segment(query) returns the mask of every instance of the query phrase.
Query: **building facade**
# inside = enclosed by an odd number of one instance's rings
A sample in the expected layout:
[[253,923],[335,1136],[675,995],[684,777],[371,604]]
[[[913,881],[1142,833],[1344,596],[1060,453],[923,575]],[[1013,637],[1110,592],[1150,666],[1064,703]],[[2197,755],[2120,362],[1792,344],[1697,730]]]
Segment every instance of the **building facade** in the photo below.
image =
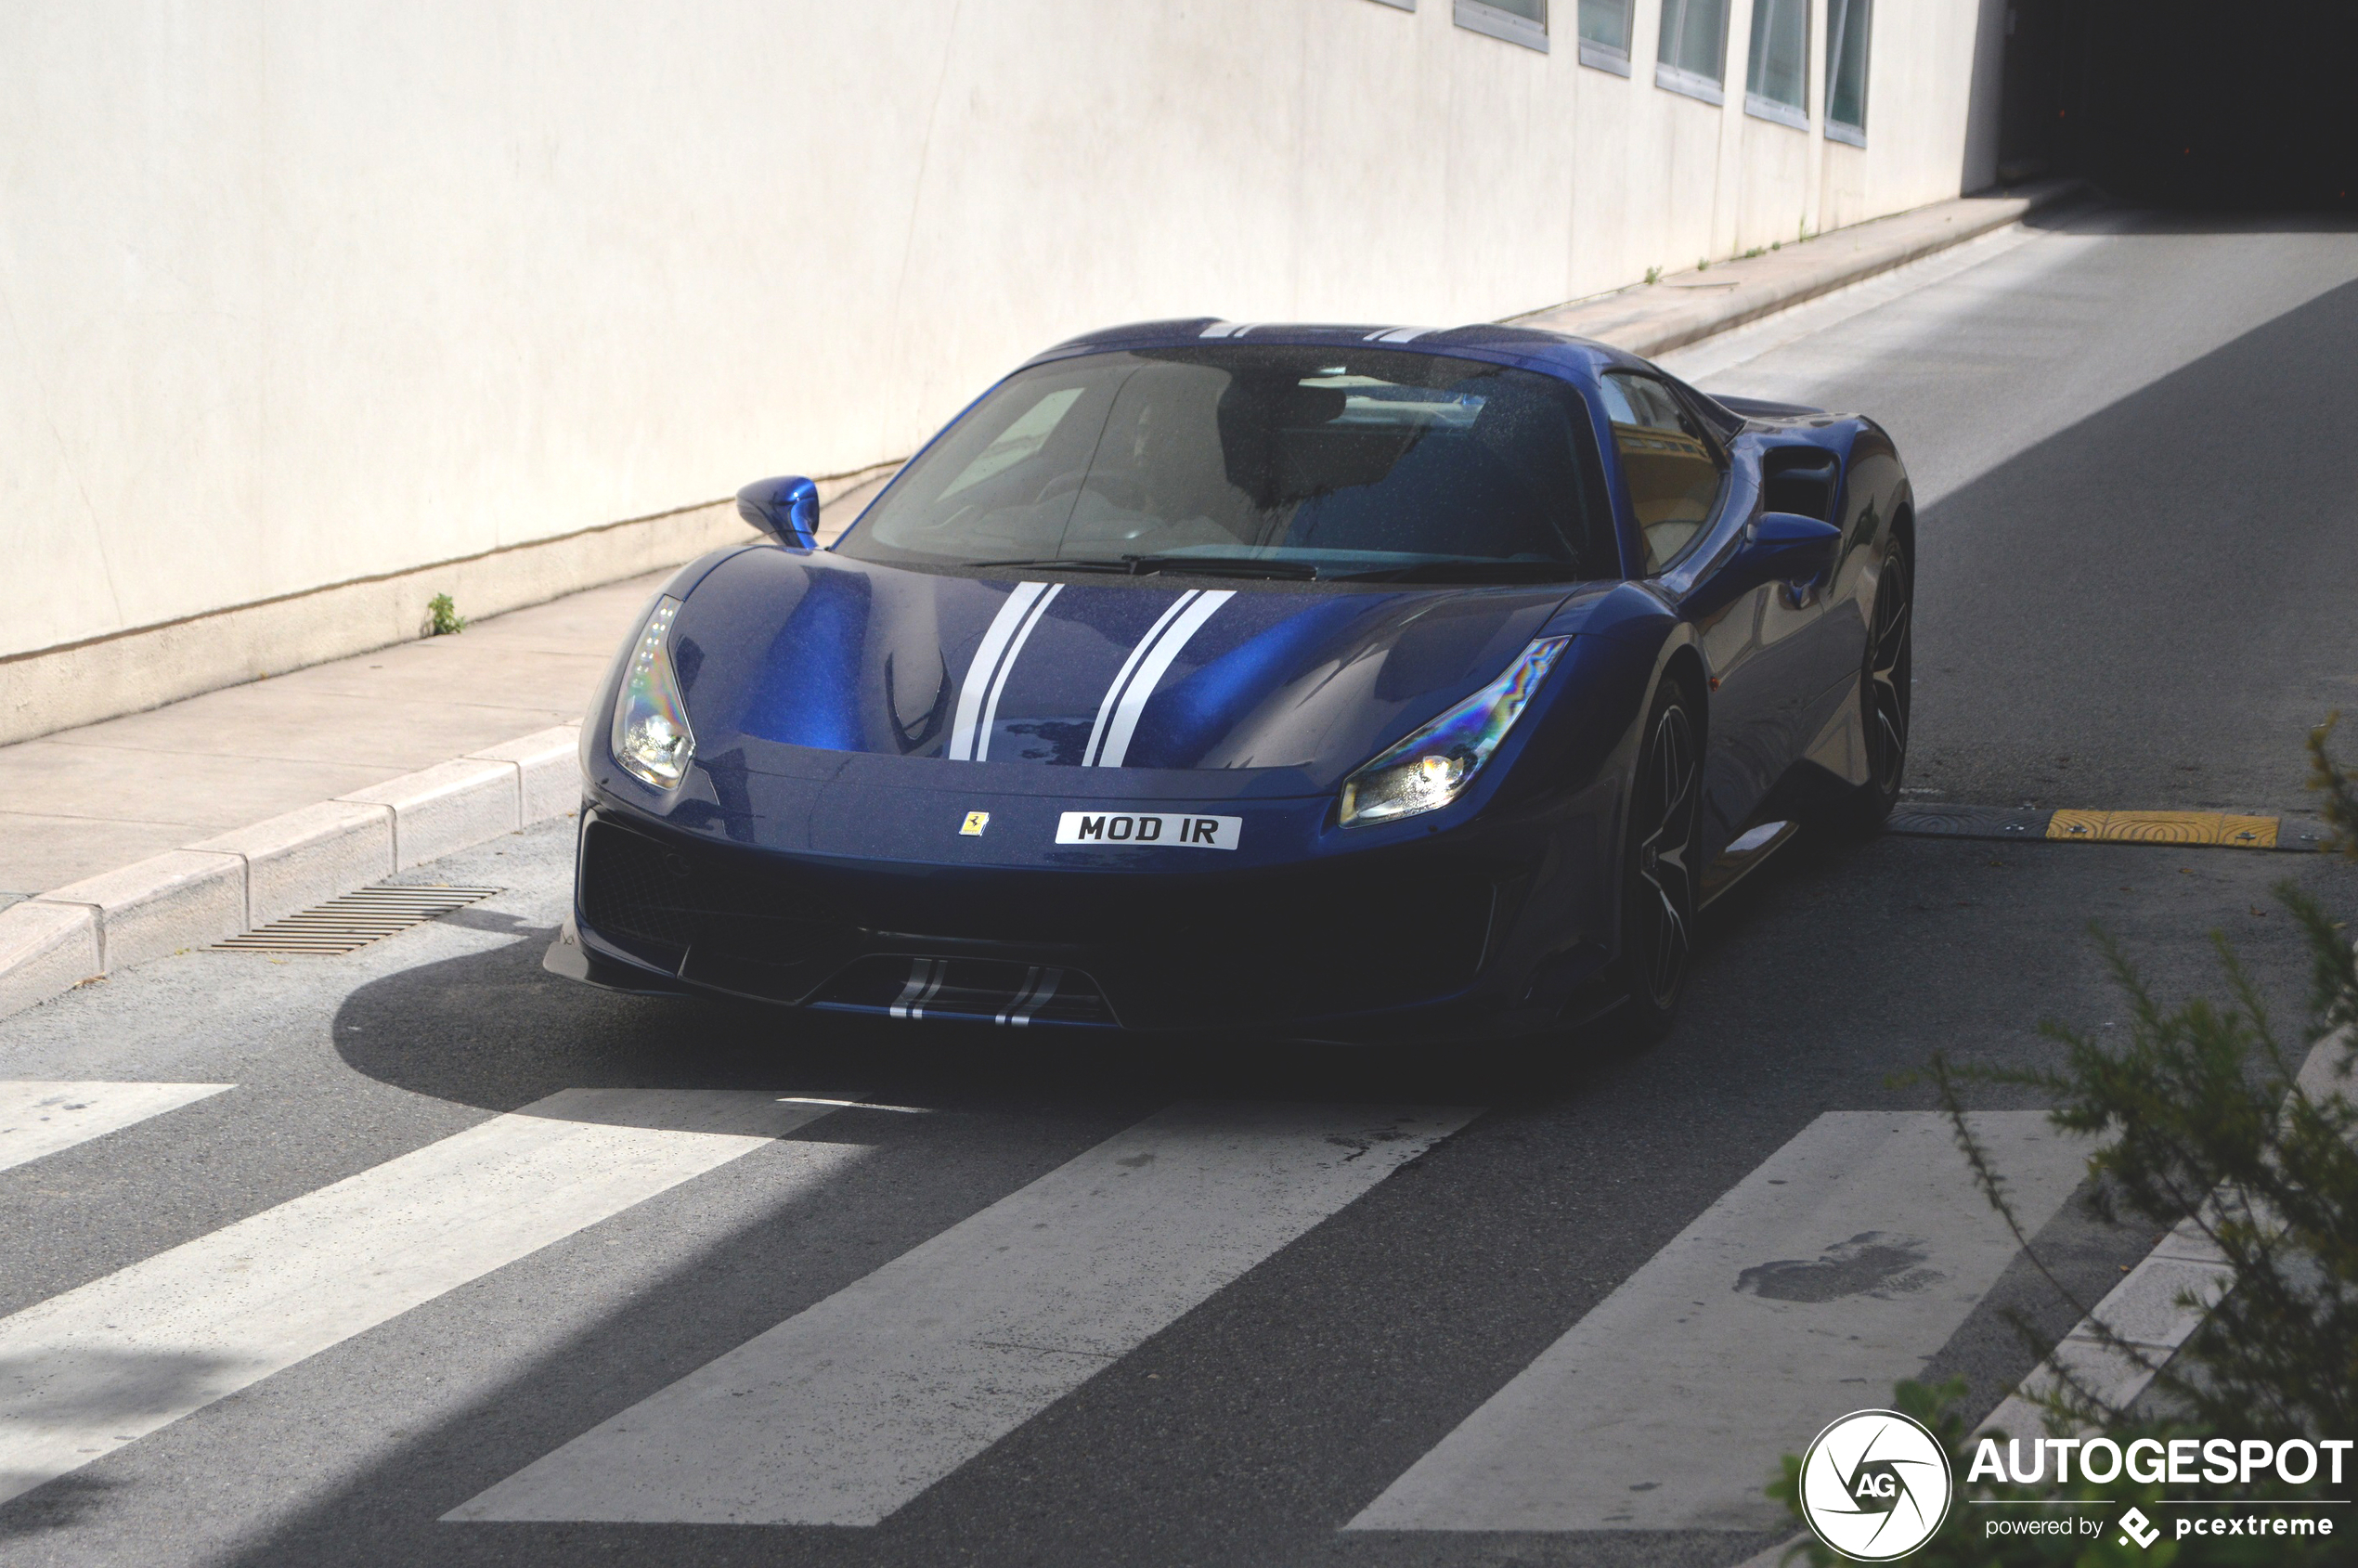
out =
[[0,623],[0,740],[414,635],[412,600],[444,586],[477,615],[641,568],[736,528],[714,500],[762,473],[850,474],[899,458],[1016,360],[1080,329],[1159,315],[1444,323],[1509,317],[1982,187],[1994,175],[1999,0],[706,0],[668,7],[600,0],[419,4],[21,0],[0,15],[0,543],[20,586]]

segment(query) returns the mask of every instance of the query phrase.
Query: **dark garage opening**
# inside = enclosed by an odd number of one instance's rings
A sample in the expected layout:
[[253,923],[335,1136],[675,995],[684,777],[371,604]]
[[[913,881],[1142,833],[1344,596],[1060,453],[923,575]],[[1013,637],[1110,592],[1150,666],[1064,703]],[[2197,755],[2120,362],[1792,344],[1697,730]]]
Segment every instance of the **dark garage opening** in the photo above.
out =
[[2045,174],[2083,175],[2118,198],[2144,204],[2236,209],[2351,209],[2358,190],[2358,6],[2350,0],[2014,0],[2008,7],[2000,176],[2009,182]]

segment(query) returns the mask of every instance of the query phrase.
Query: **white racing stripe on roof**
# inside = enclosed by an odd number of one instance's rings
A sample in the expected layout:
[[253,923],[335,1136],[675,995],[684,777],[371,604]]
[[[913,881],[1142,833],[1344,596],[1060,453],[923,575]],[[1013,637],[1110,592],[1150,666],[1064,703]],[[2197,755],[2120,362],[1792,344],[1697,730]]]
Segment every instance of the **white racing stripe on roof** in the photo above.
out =
[[1197,1104],[1160,1111],[573,1441],[445,1516],[453,1521],[569,1521],[875,1524],[1471,1119],[1472,1109],[1442,1108]]
[[1021,581],[1011,590],[988,627],[964,678],[955,712],[948,754],[950,759],[975,760],[985,708],[991,699],[1004,666],[1008,662],[1008,645],[1024,627],[1037,601],[1052,590],[1045,582]]
[[1085,752],[1083,759],[1093,766],[1121,767],[1142,712],[1162,678],[1190,641],[1218,609],[1235,596],[1235,590],[1192,590],[1195,596],[1165,628],[1160,621],[1160,636],[1151,632],[1118,699],[1108,693],[1113,705],[1109,718],[1101,706],[1102,739],[1094,757]]
[[169,1250],[0,1320],[0,1500],[18,1496],[280,1370],[830,1113],[834,1105],[782,1102],[772,1092],[570,1089]]
[[[1716,1203],[1382,1493],[1346,1527],[1354,1530],[1570,1531],[1782,1529],[1790,1520],[1761,1490],[1779,1453],[1799,1451],[1829,1419],[1885,1401],[1895,1380],[1917,1375],[2018,1254],[2013,1237],[1976,1186],[1943,1113],[1836,1112],[1820,1116]],[[2086,1147],[2054,1131],[2043,1111],[1980,1112],[1971,1121],[2002,1173],[2025,1228],[2036,1232],[2084,1179]]]
[[26,1163],[232,1088],[231,1084],[90,1081],[0,1081],[0,1170]]

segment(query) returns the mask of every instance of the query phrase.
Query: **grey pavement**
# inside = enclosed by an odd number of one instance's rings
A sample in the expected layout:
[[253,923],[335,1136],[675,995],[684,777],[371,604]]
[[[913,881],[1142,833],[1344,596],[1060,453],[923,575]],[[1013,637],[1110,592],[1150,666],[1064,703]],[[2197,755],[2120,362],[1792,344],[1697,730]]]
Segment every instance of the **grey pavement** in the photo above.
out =
[[[1734,1564],[1787,1536],[1756,1487],[1814,1427],[1882,1401],[1895,1364],[1962,1378],[1988,1411],[2032,1368],[2010,1315],[2050,1341],[2157,1238],[2062,1201],[2033,1239],[2071,1300],[2020,1257],[1995,1266],[1955,1204],[1936,1204],[1840,1154],[1862,1117],[1922,1138],[1927,1089],[1898,1076],[1936,1052],[1999,1067],[2053,1066],[2059,1020],[2115,1032],[2125,1014],[2085,926],[2118,938],[2165,998],[2222,990],[2209,933],[2223,930],[2282,1018],[2296,1017],[2307,960],[2270,889],[2287,877],[2346,910],[2358,875],[2322,857],[2131,846],[1802,840],[1713,911],[1693,989],[1674,1035],[1642,1053],[1570,1043],[1558,1057],[1373,1053],[1249,1043],[1018,1040],[961,1026],[849,1024],[754,1009],[613,997],[550,977],[538,965],[569,896],[569,831],[551,822],[405,875],[500,888],[495,898],[340,959],[200,951],[135,967],[0,1021],[0,1080],[227,1084],[229,1088],[13,1165],[0,1147],[0,1497],[41,1421],[89,1434],[0,1505],[0,1559],[45,1568],[108,1564]],[[1911,457],[1923,505],[1918,786],[1968,797],[2130,807],[2296,804],[2300,731],[2358,663],[2330,550],[2352,524],[2340,456],[2305,441],[2344,393],[2358,237],[2262,226],[2207,233],[2124,214],[1994,238],[1697,351],[1675,368],[1728,390],[1852,404],[1886,420]],[[864,1280],[1024,1280],[1064,1326],[1118,1308],[1115,1341],[985,1322],[999,1294],[843,1341],[885,1412],[956,1461],[869,1524],[682,1523],[664,1494],[792,1374],[746,1347],[800,1343],[850,1314]],[[1480,1108],[1461,1128],[1275,1241],[1250,1225],[1199,1225],[1160,1245],[1210,1292],[1108,1299],[1102,1216],[1044,1203],[1068,1162],[1149,1173],[1134,1139],[1177,1105],[1229,1127],[1238,1160],[1284,1173],[1249,1131],[1283,1113],[1423,1131],[1430,1107]],[[510,1148],[494,1173],[555,1240],[425,1258],[440,1282],[405,1312],[372,1309],[363,1288],[379,1230],[430,1230],[459,1149]],[[1507,1475],[1456,1528],[1379,1527],[1432,1516],[1375,1509],[1505,1392],[1522,1428],[1560,1445],[1554,1465]],[[121,1302],[165,1302],[149,1340],[123,1348],[133,1396],[41,1406],[10,1348],[120,1328]],[[343,1303],[343,1327],[200,1320],[208,1298],[181,1291],[224,1257],[327,1283],[315,1305]],[[706,1147],[663,1097],[679,1090],[824,1110],[780,1136]],[[2202,456],[2222,464],[2295,554],[2218,550],[2205,532]],[[620,1096],[583,1146],[641,1151],[608,1178],[547,1152],[550,1096],[594,1088]],[[477,1502],[555,1457],[616,1493],[513,1519]],[[1600,1421],[1652,1394],[1691,1439],[1676,1474]],[[1004,1353],[1053,1398],[1009,1424],[1001,1391],[940,1374]],[[1786,1344],[1861,1336],[1856,1367]],[[1976,1091],[1976,1109],[2020,1113],[2037,1100],[2000,1087]],[[1583,1406],[1566,1365],[1614,1369]],[[1807,1277],[1826,1288],[1767,1293],[1744,1281]],[[668,1158],[699,1171],[667,1184],[643,1173]]]
[[[577,719],[644,603],[668,574],[654,574],[477,621],[457,635],[424,638],[0,748],[0,906],[176,848]],[[881,486],[881,479],[839,498],[823,521],[836,532]]]

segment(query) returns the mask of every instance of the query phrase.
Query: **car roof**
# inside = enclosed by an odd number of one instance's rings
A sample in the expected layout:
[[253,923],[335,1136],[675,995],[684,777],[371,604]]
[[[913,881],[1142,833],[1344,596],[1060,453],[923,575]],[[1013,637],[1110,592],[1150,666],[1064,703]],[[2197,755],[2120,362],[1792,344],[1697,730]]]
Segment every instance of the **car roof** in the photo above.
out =
[[1179,346],[1220,342],[1306,346],[1357,344],[1432,354],[1464,356],[1510,361],[1585,382],[1608,365],[1641,366],[1644,361],[1605,343],[1543,330],[1503,324],[1479,324],[1445,328],[1371,324],[1240,322],[1205,317],[1127,323],[1079,335],[1034,356],[1030,365],[1093,353]]

